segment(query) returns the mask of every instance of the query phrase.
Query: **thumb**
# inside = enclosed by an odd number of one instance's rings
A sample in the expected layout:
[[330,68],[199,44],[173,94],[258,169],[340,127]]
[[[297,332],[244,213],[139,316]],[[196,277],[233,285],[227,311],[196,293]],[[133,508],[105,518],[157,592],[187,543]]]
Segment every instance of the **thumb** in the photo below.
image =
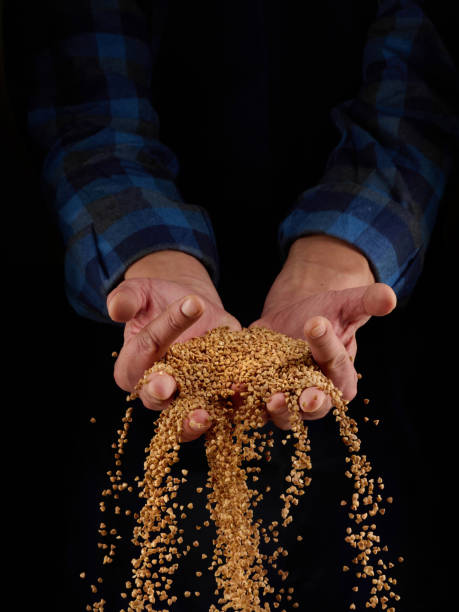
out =
[[389,285],[382,283],[374,283],[373,285],[351,288],[339,292],[341,297],[340,308],[340,318],[342,329],[340,336],[342,342],[346,346],[350,343],[355,332],[361,327],[373,316],[384,316],[388,314],[395,308],[397,301],[396,295]]
[[349,289],[350,295],[347,304],[347,317],[350,321],[359,319],[365,317],[381,317],[390,313],[395,307],[397,303],[397,298],[392,288],[384,283],[375,283],[366,287],[357,287],[354,289]]
[[340,291],[341,303],[341,316],[347,324],[357,323],[363,324],[370,316],[383,316],[390,313],[396,306],[397,299],[395,294],[391,287],[383,283],[375,283],[371,285],[352,288]]
[[368,314],[372,316],[384,316],[390,313],[395,307],[397,303],[396,294],[390,286],[384,283],[376,283],[369,286],[363,296],[364,307]]
[[144,301],[145,301],[138,287],[127,281],[124,281],[107,296],[107,308],[109,316],[113,321],[120,322],[126,322],[134,318],[141,308],[145,306]]

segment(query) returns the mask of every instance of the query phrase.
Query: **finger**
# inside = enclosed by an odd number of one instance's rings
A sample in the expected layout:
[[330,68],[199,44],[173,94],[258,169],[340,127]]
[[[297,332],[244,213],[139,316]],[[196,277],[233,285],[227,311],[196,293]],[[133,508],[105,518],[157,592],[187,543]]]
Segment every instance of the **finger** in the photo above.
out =
[[267,412],[270,418],[277,427],[283,430],[287,430],[291,428],[288,408],[285,396],[282,392],[277,392],[271,396],[269,400],[266,403]]
[[383,283],[375,283],[369,286],[365,286],[348,289],[341,292],[341,299],[343,299],[343,304],[341,312],[341,320],[344,327],[344,332],[341,338],[344,344],[347,344],[358,329],[362,326],[373,316],[384,316],[388,314],[395,308],[397,300],[395,293],[389,286]]
[[107,308],[109,316],[113,321],[120,322],[126,322],[132,319],[145,305],[145,297],[139,289],[139,287],[131,282],[123,282],[107,296]]
[[390,313],[395,307],[397,303],[396,294],[389,285],[382,283],[376,283],[369,286],[365,292],[362,299],[366,313],[371,316],[384,316]]
[[396,295],[389,285],[382,283],[375,283],[368,286],[364,286],[347,289],[340,292],[341,298],[343,301],[342,312],[342,316],[345,321],[349,323],[363,319],[367,319],[372,316],[383,316],[388,314],[395,308],[397,301]]
[[357,351],[357,344],[355,335],[352,335],[351,337],[345,345],[346,350],[348,354],[350,357],[351,362],[354,364],[355,359]]
[[[322,391],[314,387],[304,389],[300,396],[298,402],[301,409],[301,415],[303,420],[317,420],[324,417],[328,413],[332,406],[331,399]],[[287,430],[291,428],[290,415],[286,401],[285,396],[282,392],[278,392],[271,397],[266,404],[267,411],[275,426],[283,430]]]
[[316,362],[324,374],[331,379],[335,386],[342,390],[345,399],[350,400],[356,395],[357,389],[357,376],[352,362],[343,344],[339,339],[334,331],[330,322],[325,317],[319,316],[315,316],[307,321],[304,329],[305,337],[311,349],[312,354]]
[[321,390],[316,387],[311,387],[304,389],[299,398],[299,404],[302,411],[302,415],[305,420],[317,420],[324,417],[330,410],[332,406],[331,398]]
[[269,418],[269,417],[265,410],[263,410],[261,414],[262,423],[261,427],[263,427],[268,422]]
[[170,304],[167,309],[152,321],[126,343],[121,350],[115,365],[115,380],[120,387],[128,391],[132,390],[145,371],[165,354],[171,344],[203,314],[204,306],[202,301],[197,295],[191,295]]
[[206,410],[200,408],[193,411],[191,415],[184,419],[180,442],[186,442],[195,440],[208,430],[211,425],[211,418]]
[[146,408],[153,410],[162,410],[168,406],[177,389],[177,386],[174,378],[170,375],[164,372],[157,372],[150,376],[149,382],[142,386],[139,392],[139,397]]

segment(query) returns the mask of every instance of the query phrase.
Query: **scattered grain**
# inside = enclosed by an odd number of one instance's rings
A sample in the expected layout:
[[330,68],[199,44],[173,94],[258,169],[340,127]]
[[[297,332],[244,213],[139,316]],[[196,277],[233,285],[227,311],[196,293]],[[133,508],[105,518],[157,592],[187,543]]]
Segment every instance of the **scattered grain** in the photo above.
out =
[[[281,526],[286,528],[293,520],[291,512],[312,480],[304,472],[311,469],[308,429],[298,405],[298,398],[304,388],[314,386],[331,396],[340,436],[348,451],[346,476],[354,480],[354,490],[348,516],[358,525],[383,510],[374,499],[374,479],[368,478],[371,466],[365,455],[359,454],[361,444],[356,421],[348,415],[348,403],[315,363],[307,343],[267,329],[256,327],[235,332],[221,326],[189,341],[172,345],[164,356],[148,370],[127,399],[134,400],[153,372],[168,373],[176,380],[178,393],[154,423],[155,433],[147,449],[142,480],[138,479],[139,497],[146,501],[140,512],[133,515],[136,521],[132,542],[139,548],[139,556],[132,560],[132,576],[135,587],[130,594],[129,610],[152,609],[151,604],[158,600],[172,605],[176,599],[167,594],[179,564],[174,562],[191,550],[189,545],[181,552],[177,545],[184,541],[177,537],[177,504],[170,504],[180,484],[187,480],[174,478],[170,468],[178,462],[183,422],[195,409],[205,407],[211,418],[211,426],[205,434],[205,449],[209,466],[207,507],[218,536],[213,540],[214,554],[208,570],[213,570],[222,609],[261,611],[269,610],[269,603],[262,604],[261,593],[274,595],[273,607],[277,608],[285,591],[275,593],[264,565],[268,562],[285,581],[289,573],[277,567],[277,561],[289,553],[280,546],[270,555],[261,555],[258,544],[269,531],[274,542],[278,542],[277,520],[271,523],[267,532],[261,520],[253,521],[253,507],[264,498],[257,489],[249,489],[247,474],[261,469],[244,467],[243,461],[270,459],[266,446],[271,447],[274,442],[267,433],[258,431],[264,424],[265,400],[282,388],[290,417],[291,431],[284,441],[292,439],[295,447],[286,490],[282,495]],[[385,588],[396,581],[373,569],[368,559],[379,551],[379,538],[373,525],[365,525],[346,535],[345,540],[358,552],[351,562],[361,568],[355,573],[358,578],[373,577],[378,583],[368,588]],[[132,409],[128,409],[116,448],[116,466],[120,466]],[[118,499],[120,491],[133,488],[123,485],[121,470],[109,474],[112,492],[106,494]],[[237,408],[231,401],[234,383],[246,384],[248,392],[240,394],[243,401]],[[163,578],[162,582],[153,577],[151,567],[158,565]],[[110,554],[105,556],[103,563],[111,563],[116,549],[111,545]],[[374,607],[374,593],[370,593],[366,607]],[[88,610],[103,610],[103,599]],[[357,512],[361,504],[370,506],[366,512]],[[287,601],[291,600],[293,589],[288,588]],[[181,518],[185,518],[184,506],[180,506]],[[191,597],[191,591],[184,591],[184,597]],[[182,469],[182,476],[188,476],[188,470]],[[385,487],[379,477],[378,488]],[[298,608],[300,603],[294,602],[291,607]],[[211,605],[210,612],[218,609]]]

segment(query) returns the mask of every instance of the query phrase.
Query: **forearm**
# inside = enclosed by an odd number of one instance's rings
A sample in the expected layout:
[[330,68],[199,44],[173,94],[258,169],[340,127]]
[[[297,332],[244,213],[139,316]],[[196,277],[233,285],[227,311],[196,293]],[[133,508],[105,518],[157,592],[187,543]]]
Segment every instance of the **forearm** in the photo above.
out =
[[[66,247],[66,290],[69,301],[78,314],[100,321],[109,321],[105,298],[121,281],[127,267],[160,244],[161,249],[177,249],[195,253],[205,264],[215,283],[218,276],[217,250],[210,220],[204,208],[185,203],[176,184],[179,166],[177,158],[167,145],[159,140],[159,119],[151,101],[152,83],[159,47],[161,24],[156,22],[151,33],[152,13],[151,3],[93,0],[83,7],[77,0],[69,0],[64,3],[52,0],[38,23],[54,22],[60,35],[58,45],[53,43],[52,33],[41,37],[33,54],[28,54],[31,83],[28,105],[29,135],[43,157],[42,179],[50,209],[55,209]],[[81,57],[81,49],[88,50]]]
[[331,154],[318,185],[303,191],[294,207],[279,227],[279,241],[282,257],[286,257],[291,243],[305,233],[334,235],[356,246],[370,260],[378,280],[392,287],[400,299],[408,298],[421,272],[425,253],[438,209],[451,171],[459,133],[457,71],[433,25],[424,14],[420,3],[410,0],[381,0],[378,15],[369,31],[363,57],[362,85],[354,97],[333,108],[331,119],[340,133],[339,142]]
[[221,304],[221,300],[208,272],[206,268],[197,258],[182,251],[174,250],[161,250],[149,254],[141,258],[128,267],[124,276],[125,280],[133,278],[153,278],[173,281],[190,287],[191,290],[199,292],[212,302]]

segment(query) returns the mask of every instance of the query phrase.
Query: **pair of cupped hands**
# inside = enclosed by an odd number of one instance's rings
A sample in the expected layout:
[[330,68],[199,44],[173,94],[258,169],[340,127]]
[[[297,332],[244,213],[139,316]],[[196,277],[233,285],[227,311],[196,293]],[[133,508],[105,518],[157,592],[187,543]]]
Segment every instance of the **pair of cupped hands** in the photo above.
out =
[[[356,331],[373,316],[383,316],[392,311],[396,304],[395,294],[388,285],[376,282],[366,258],[351,245],[332,237],[317,235],[300,238],[293,243],[286,261],[267,295],[260,318],[251,323],[248,327],[265,327],[292,337],[306,340],[316,362],[326,376],[342,391],[344,399],[351,400],[356,396],[358,377],[353,363],[357,350]],[[241,325],[235,317],[226,311],[206,269],[197,258],[180,251],[166,250],[152,253],[142,258],[129,267],[123,280],[107,297],[108,312],[112,320],[125,323],[123,346],[115,363],[114,375],[117,385],[130,393],[146,370],[162,357],[172,344],[189,340],[219,326],[227,326],[232,330],[241,330]],[[144,406],[152,410],[165,410],[177,393],[176,381],[168,373],[151,373],[147,383],[140,388],[139,396]],[[317,388],[310,387],[303,390],[298,400],[303,420],[315,420],[324,417],[332,407],[330,398]],[[284,430],[291,428],[284,392],[280,389],[266,401],[265,418]],[[196,410],[184,420],[181,438],[183,442],[194,440],[207,431],[211,424],[210,416],[204,407]],[[234,381],[232,401],[238,406],[243,401],[240,395],[246,388],[238,381]]]

